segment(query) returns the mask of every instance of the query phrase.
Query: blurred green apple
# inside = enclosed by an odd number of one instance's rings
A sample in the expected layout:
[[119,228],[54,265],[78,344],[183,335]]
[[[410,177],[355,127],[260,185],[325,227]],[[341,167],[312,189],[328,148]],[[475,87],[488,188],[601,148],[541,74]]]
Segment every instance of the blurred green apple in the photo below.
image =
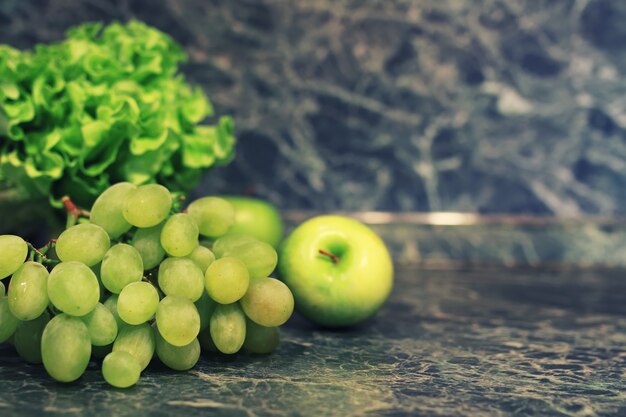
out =
[[374,315],[386,301],[391,291],[393,282],[393,262],[388,250],[382,240],[368,227],[353,219],[341,216],[319,216],[306,221],[295,229],[281,245],[279,257],[279,275],[291,290],[295,298],[296,308],[303,316],[320,325],[331,327],[338,327],[356,324]]
[[231,203],[235,209],[235,224],[229,229],[229,233],[248,235],[265,242],[277,248],[282,239],[283,233],[283,223],[278,211],[273,205],[266,201],[259,199],[249,197],[235,196],[223,196],[223,198]]

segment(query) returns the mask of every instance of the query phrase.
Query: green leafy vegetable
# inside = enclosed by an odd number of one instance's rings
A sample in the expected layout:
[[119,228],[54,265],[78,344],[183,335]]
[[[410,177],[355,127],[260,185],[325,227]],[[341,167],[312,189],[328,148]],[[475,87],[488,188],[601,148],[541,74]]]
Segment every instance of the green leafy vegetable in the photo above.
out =
[[69,194],[77,203],[88,204],[112,183],[125,180],[138,184],[157,182],[164,184],[174,191],[187,191],[196,185],[202,171],[215,165],[228,163],[234,155],[233,119],[226,116],[220,118],[215,125],[202,124],[214,111],[202,89],[190,87],[178,72],[178,66],[185,58],[184,50],[167,35],[138,21],[132,21],[126,24],[114,23],[104,28],[101,23],[87,23],[70,30],[63,42],[35,47],[33,51],[20,51],[5,45],[0,45],[0,182],[12,185],[27,196],[48,195],[55,204],[62,195]]

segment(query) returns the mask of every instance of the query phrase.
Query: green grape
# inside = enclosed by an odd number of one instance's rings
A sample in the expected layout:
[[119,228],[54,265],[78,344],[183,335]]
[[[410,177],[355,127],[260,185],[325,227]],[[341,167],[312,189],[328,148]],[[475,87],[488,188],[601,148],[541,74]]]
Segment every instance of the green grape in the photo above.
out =
[[268,354],[275,350],[279,344],[280,340],[280,333],[278,327],[267,327],[259,325],[248,319],[246,322],[246,337],[243,346],[243,348],[252,353],[263,354]]
[[180,257],[189,255],[198,245],[198,235],[199,237],[198,227],[193,219],[190,215],[183,213],[179,213],[171,216],[165,223],[162,229],[160,239],[161,245],[170,256]]
[[275,268],[277,264],[278,258],[276,250],[270,245],[264,242],[257,241],[245,244],[238,248],[238,250],[232,253],[225,254],[225,256],[232,256],[237,258],[246,264],[251,278],[261,278],[269,276]]
[[188,214],[194,218],[198,226],[201,235],[213,238],[221,236],[225,234],[233,224],[235,220],[235,211],[231,203],[219,197],[204,197],[192,202],[187,209]]
[[23,264],[13,275],[10,282],[8,290],[8,296],[9,306],[14,316],[20,320],[26,321],[33,320],[41,315],[45,310],[49,303],[47,287],[47,282],[49,274],[47,270],[42,264],[30,261]]
[[205,329],[201,330],[197,338],[199,341],[202,350],[207,352],[218,353],[219,351],[215,345],[212,339],[210,332],[210,328],[208,327]]
[[212,340],[219,351],[226,354],[232,354],[238,352],[242,346],[244,342],[246,334],[246,321],[245,316],[237,302],[232,304],[222,305],[217,306],[210,320],[210,332]]
[[124,351],[113,351],[104,358],[102,365],[102,374],[107,383],[117,388],[126,388],[136,384],[138,382],[142,370],[138,361],[132,354]]
[[79,224],[66,229],[58,238],[56,244],[56,253],[59,259],[64,262],[77,261],[84,263],[88,266],[92,266],[100,262],[103,258],[110,246],[110,238],[103,228],[94,224]]
[[189,255],[185,256],[185,257],[192,260],[200,269],[202,272],[204,274],[210,265],[215,259],[215,257],[212,251],[206,247],[198,245]]
[[95,275],[97,279],[99,287],[100,294],[99,301],[102,302],[106,299],[107,295],[107,291],[103,284],[100,276],[101,264],[102,263],[99,263],[95,265],[90,267],[90,268]]
[[93,346],[92,344],[92,356],[95,358],[99,359],[103,359],[107,355],[112,352],[113,343],[103,346]]
[[21,237],[13,235],[0,235],[0,280],[14,273],[24,262],[28,252],[28,245]]
[[50,314],[45,310],[41,315],[33,320],[20,322],[15,331],[13,339],[13,343],[19,356],[27,362],[33,364],[38,364],[42,363],[41,346],[41,341],[44,329],[50,320]]
[[113,345],[112,352],[124,351],[133,355],[138,361],[142,371],[148,366],[155,352],[155,338],[154,333],[151,327],[147,322],[139,325],[126,325],[121,328]]
[[141,281],[144,270],[142,259],[140,254],[134,247],[127,244],[120,243],[113,246],[107,251],[102,261],[101,270],[101,279],[104,285],[110,292],[119,294],[124,287],[133,282]]
[[84,264],[76,261],[58,263],[54,268],[48,277],[48,296],[54,307],[71,316],[82,316],[92,311],[98,303],[100,292],[98,282],[96,277],[92,270]]
[[165,256],[165,251],[161,245],[160,236],[163,225],[159,223],[159,225],[143,229],[137,229],[131,242],[132,246],[139,252],[143,261],[143,266],[145,270],[149,270],[159,265]]
[[213,299],[211,299],[206,291],[203,291],[202,296],[195,303],[196,308],[198,311],[200,318],[200,329],[201,331],[205,329],[209,326],[211,316],[217,304]]
[[236,302],[243,297],[247,290],[249,285],[249,274],[245,264],[236,258],[230,257],[223,257],[212,263],[207,270],[205,276],[205,288],[211,298],[221,304],[228,304]]
[[214,248],[214,253],[220,258],[229,256],[237,258],[245,264],[249,272],[251,278],[261,278],[269,276],[276,266],[278,258],[276,251],[272,246],[266,243],[250,238],[246,241],[240,238],[236,239],[228,238],[228,245],[220,242],[223,238],[216,241]]
[[4,296],[0,298],[0,343],[6,341],[13,336],[19,321],[12,313],[9,306],[8,297]]
[[138,187],[130,191],[126,196],[123,209],[124,218],[131,224],[137,227],[142,228],[152,227],[157,225],[166,219],[172,206],[172,199],[169,190],[163,186],[158,184],[146,184]]
[[191,369],[198,362],[200,354],[200,344],[197,338],[194,338],[191,343],[184,346],[175,346],[168,343],[159,333],[157,328],[155,328],[156,346],[156,353],[162,363],[174,370],[183,371]]
[[167,258],[160,264],[158,275],[158,284],[164,294],[179,296],[189,299],[193,302],[199,299],[204,291],[204,277],[201,271],[194,262],[186,258]]
[[119,334],[120,329],[128,324],[122,320],[119,315],[117,309],[118,298],[118,294],[112,294],[105,300],[103,304],[112,314],[115,319],[117,326]]
[[117,310],[120,318],[127,323],[133,325],[143,324],[152,318],[156,312],[159,302],[159,296],[157,291],[153,285],[147,282],[140,281],[132,283],[126,286],[120,293],[117,302]]
[[4,285],[2,281],[0,281],[0,297],[4,297],[6,294],[5,286]]
[[94,309],[86,315],[79,318],[87,325],[90,338],[90,343],[95,346],[104,346],[113,343],[118,333],[118,328],[115,317],[107,307],[100,303],[98,303]]
[[228,234],[221,237],[214,242],[212,246],[212,250],[216,258],[220,258],[224,256],[228,252],[232,252],[236,251],[238,247],[250,242],[254,242],[258,241],[258,240],[250,236],[242,234]]
[[129,182],[121,182],[111,186],[101,193],[92,206],[90,213],[90,222],[103,228],[109,235],[112,239],[116,239],[131,229],[131,224],[127,222],[123,215],[123,209],[126,198],[130,191],[137,187]]
[[159,304],[156,314],[156,322],[159,332],[167,342],[175,346],[184,346],[190,343],[198,335],[200,327],[200,318],[197,310],[195,306],[189,299],[178,296],[166,296]]
[[273,278],[259,278],[261,279],[252,280],[248,290],[240,302],[244,312],[249,318],[258,324],[263,326],[270,327],[280,326],[286,322],[292,314],[294,306],[294,299],[292,294],[288,287],[282,282]]
[[91,353],[91,347],[89,333],[87,327],[80,319],[64,314],[60,314],[51,319],[43,331],[41,342],[41,348],[42,360],[45,368],[49,375],[56,380],[62,382],[70,382],[76,380],[83,374],[87,367]]

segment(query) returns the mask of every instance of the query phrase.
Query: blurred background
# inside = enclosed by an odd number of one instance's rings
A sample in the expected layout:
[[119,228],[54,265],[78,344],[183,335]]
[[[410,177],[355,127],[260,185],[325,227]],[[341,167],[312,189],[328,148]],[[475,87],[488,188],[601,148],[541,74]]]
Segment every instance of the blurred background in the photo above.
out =
[[626,2],[603,0],[484,0],[477,2],[430,0],[289,1],[225,0],[86,0],[1,0],[0,5],[0,42],[21,48],[62,39],[67,28],[86,21],[139,19],[168,33],[185,47],[190,59],[182,69],[190,82],[201,85],[210,96],[217,114],[232,114],[236,122],[237,157],[229,166],[212,170],[201,183],[201,193],[250,193],[269,199],[283,209],[332,210],[455,211],[573,216],[626,214],[626,83],[622,77],[626,67]]

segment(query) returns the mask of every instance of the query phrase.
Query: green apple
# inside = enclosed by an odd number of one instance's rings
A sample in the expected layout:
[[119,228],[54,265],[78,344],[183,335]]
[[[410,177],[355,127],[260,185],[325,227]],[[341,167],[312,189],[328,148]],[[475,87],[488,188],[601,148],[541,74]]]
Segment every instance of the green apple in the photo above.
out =
[[334,327],[353,325],[374,315],[382,306],[390,294],[393,283],[393,263],[388,250],[382,240],[368,227],[353,219],[341,216],[321,216],[310,219],[299,226],[287,237],[280,249],[279,260],[279,275],[291,290],[294,296],[297,310],[308,319],[323,326]]
[[232,196],[223,196],[223,198],[231,203],[235,209],[235,224],[229,229],[229,233],[242,234],[248,235],[265,242],[277,248],[283,236],[283,225],[282,220],[278,211],[272,204],[263,200],[248,197]]

